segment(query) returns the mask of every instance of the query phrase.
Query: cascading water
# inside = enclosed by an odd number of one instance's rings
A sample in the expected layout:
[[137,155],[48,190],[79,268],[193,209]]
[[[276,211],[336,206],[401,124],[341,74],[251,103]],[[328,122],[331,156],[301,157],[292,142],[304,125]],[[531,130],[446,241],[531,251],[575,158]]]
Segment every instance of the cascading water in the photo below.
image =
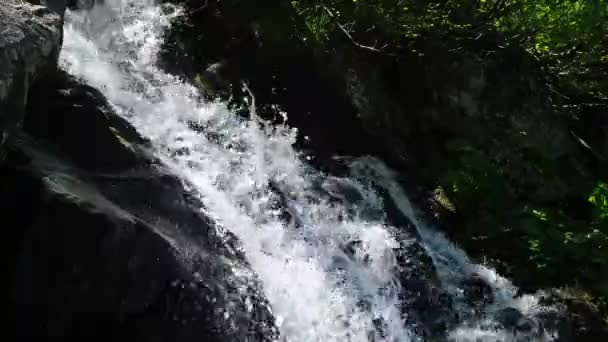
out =
[[103,92],[119,114],[131,122],[141,134],[150,139],[160,159],[204,200],[206,214],[237,236],[250,264],[263,283],[263,290],[271,305],[283,341],[414,341],[422,339],[410,326],[400,296],[402,289],[395,270],[397,266],[396,249],[407,248],[406,242],[396,239],[386,219],[382,198],[373,187],[384,188],[402,213],[414,222],[424,245],[437,270],[439,279],[446,292],[455,298],[454,310],[461,311],[462,320],[449,335],[456,340],[512,340],[511,335],[499,329],[489,331],[471,315],[466,314],[466,305],[459,302],[461,281],[474,273],[481,275],[494,287],[495,301],[486,311],[494,312],[506,307],[514,307],[528,315],[535,302],[524,298],[514,301],[514,287],[490,270],[469,262],[462,251],[418,221],[406,197],[384,165],[371,159],[357,161],[352,165],[353,177],[334,177],[323,174],[309,167],[293,146],[297,131],[286,126],[271,126],[257,120],[253,99],[251,105],[251,117],[248,121],[232,113],[223,103],[202,103],[197,89],[157,68],[155,59],[161,43],[163,31],[180,11],[176,8],[156,5],[154,0],[108,0],[85,13],[67,13],[61,64],[67,70]]
[[[544,306],[540,303],[539,298],[545,293],[541,291],[534,295],[524,295],[518,296],[518,289],[507,279],[496,273],[493,269],[471,262],[464,251],[456,246],[441,233],[427,226],[419,218],[403,190],[395,180],[395,176],[391,170],[379,160],[367,157],[359,159],[352,163],[352,172],[355,176],[373,180],[381,188],[385,190],[395,203],[398,209],[414,223],[426,249],[433,261],[442,284],[455,301],[455,307],[463,317],[461,325],[453,329],[449,334],[450,338],[457,341],[520,341],[509,331],[496,327],[488,316],[513,309],[528,317],[541,316],[549,312],[556,312],[557,308]],[[463,284],[473,277],[478,277],[491,287],[493,299],[491,303],[483,308],[481,316],[475,314],[464,301]],[[533,340],[550,341],[557,338],[557,333],[552,331],[538,331]],[[526,321],[526,324],[539,324],[534,321]]]

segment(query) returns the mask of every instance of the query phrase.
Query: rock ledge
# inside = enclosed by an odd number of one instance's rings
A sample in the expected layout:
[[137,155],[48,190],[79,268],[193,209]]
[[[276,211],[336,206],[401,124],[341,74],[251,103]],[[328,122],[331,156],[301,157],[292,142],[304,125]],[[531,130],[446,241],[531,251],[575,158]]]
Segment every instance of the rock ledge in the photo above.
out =
[[25,105],[30,85],[46,70],[50,67],[55,67],[61,46],[62,40],[62,19],[60,15],[43,6],[31,4],[22,0],[2,0],[0,4],[0,161],[2,153],[2,147],[13,129],[20,126],[23,120]]

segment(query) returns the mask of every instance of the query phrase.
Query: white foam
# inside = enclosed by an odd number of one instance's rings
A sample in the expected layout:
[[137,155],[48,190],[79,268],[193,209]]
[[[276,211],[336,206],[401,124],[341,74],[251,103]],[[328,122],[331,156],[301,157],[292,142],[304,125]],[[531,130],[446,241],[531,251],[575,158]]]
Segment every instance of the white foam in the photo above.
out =
[[[400,289],[393,270],[396,262],[392,250],[400,245],[389,233],[384,220],[382,200],[369,185],[371,179],[387,191],[402,213],[414,223],[447,291],[458,299],[462,292],[461,281],[476,273],[494,288],[495,303],[486,310],[493,311],[513,306],[525,314],[534,314],[540,308],[536,296],[515,297],[516,287],[491,269],[471,262],[464,252],[439,232],[427,226],[418,216],[390,170],[376,159],[363,158],[353,164],[354,178],[340,178],[324,175],[308,167],[293,147],[297,131],[285,126],[270,127],[257,119],[253,102],[251,120],[240,119],[222,103],[202,103],[198,89],[158,69],[156,59],[164,30],[180,11],[154,5],[155,0],[106,0],[105,4],[85,13],[67,13],[61,63],[66,69],[102,91],[119,114],[131,122],[139,132],[152,141],[158,157],[199,194],[206,206],[206,214],[238,236],[248,260],[262,281],[264,292],[272,306],[283,341],[368,341],[375,332],[375,320],[381,318],[386,325],[384,338],[376,335],[374,341],[409,341],[418,339],[404,325],[398,297]],[[455,329],[450,337],[457,340],[509,341],[506,332],[484,330],[484,322],[470,322]],[[277,184],[294,220],[287,224],[274,204],[278,197],[268,187],[269,183]],[[346,255],[343,248],[351,242],[357,242],[353,256]],[[193,131],[190,122],[204,128],[204,133]],[[465,304],[457,302],[457,310],[467,311]],[[367,300],[369,308],[363,309],[359,303]]]
[[[263,290],[272,305],[284,341],[368,341],[376,329],[374,319],[381,318],[386,324],[385,339],[377,337],[376,341],[409,341],[414,338],[404,325],[398,298],[399,288],[391,271],[396,262],[391,250],[398,244],[387,232],[382,217],[367,218],[364,208],[371,206],[382,212],[381,202],[370,190],[353,180],[325,177],[303,164],[293,146],[296,132],[288,127],[269,127],[237,117],[223,103],[200,103],[197,89],[158,69],[155,60],[160,44],[163,30],[179,10],[163,10],[151,0],[106,0],[105,4],[87,13],[67,13],[65,29],[65,40],[61,63],[66,69],[102,91],[120,114],[129,120],[141,133],[152,141],[159,157],[178,175],[187,181],[202,198],[208,215],[238,236],[249,262],[263,282]],[[319,184],[327,188],[348,186],[368,202],[359,206],[336,202],[319,197],[316,188]],[[270,181],[280,186],[299,222],[298,226],[283,223],[273,205],[276,197],[267,187]],[[342,247],[352,241],[360,241],[360,246],[353,257],[347,258]],[[189,128],[190,121],[206,128],[204,135]],[[370,302],[370,309],[363,309],[358,303],[364,299]]]
[[[540,299],[544,293],[518,295],[518,288],[508,279],[500,275],[492,268],[472,262],[463,250],[448,239],[445,234],[431,227],[419,217],[402,187],[398,182],[395,173],[391,170],[379,159],[372,157],[363,157],[352,162],[352,169],[355,176],[372,181],[386,191],[402,214],[409,218],[416,227],[425,248],[427,252],[432,259],[437,270],[437,274],[444,287],[455,299],[455,308],[464,318],[464,323],[452,331],[449,335],[452,340],[461,342],[474,341],[497,341],[508,342],[518,340],[512,333],[495,329],[495,324],[487,320],[488,316],[501,310],[509,308],[516,309],[525,316],[532,317],[543,312],[553,311],[557,308],[540,305]],[[467,313],[471,311],[463,301],[463,281],[474,277],[479,277],[492,288],[493,302],[483,309],[486,317],[467,317]],[[557,337],[557,333],[547,331],[543,336],[538,338],[539,341],[554,341]]]

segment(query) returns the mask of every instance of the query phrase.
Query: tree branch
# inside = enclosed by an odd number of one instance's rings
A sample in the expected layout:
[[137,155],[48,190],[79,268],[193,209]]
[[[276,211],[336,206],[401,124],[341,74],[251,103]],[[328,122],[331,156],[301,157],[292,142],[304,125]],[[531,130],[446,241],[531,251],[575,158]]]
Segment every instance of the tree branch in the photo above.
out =
[[321,6],[328,15],[335,23],[340,30],[346,37],[350,42],[358,48],[376,53],[380,53],[387,54],[387,53],[381,50],[371,46],[364,45],[356,41],[350,33],[343,25],[339,23],[335,15],[328,7],[323,4],[319,6]]

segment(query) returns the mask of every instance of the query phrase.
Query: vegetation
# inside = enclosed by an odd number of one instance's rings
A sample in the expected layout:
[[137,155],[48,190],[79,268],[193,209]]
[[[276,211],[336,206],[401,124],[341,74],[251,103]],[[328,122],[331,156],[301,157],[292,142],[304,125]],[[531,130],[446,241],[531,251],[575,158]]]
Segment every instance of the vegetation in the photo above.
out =
[[[194,5],[193,20],[173,30],[194,31],[189,41],[182,37],[169,39],[168,53],[181,56],[187,50],[193,75],[202,74],[198,67],[227,59],[257,85],[266,81],[273,90],[265,102],[260,88],[254,90],[260,103],[295,102],[286,89],[307,92],[320,83],[316,77],[301,85],[303,76],[316,72],[312,58],[319,58],[323,73],[336,73],[338,79],[353,68],[373,83],[385,83],[376,89],[383,97],[367,99],[377,111],[384,111],[383,103],[394,100],[408,109],[409,118],[393,120],[397,129],[386,134],[413,136],[415,148],[435,155],[434,159],[414,158],[421,177],[417,180],[431,190],[440,189],[438,206],[449,233],[475,257],[493,262],[525,288],[556,287],[564,289],[564,298],[589,308],[594,316],[604,316],[608,325],[608,186],[608,0],[293,0],[289,2],[232,0],[222,1],[188,0]],[[513,90],[534,80],[542,103],[525,103],[500,117],[485,114],[453,116],[446,112],[462,110],[447,100],[436,106],[436,117],[417,107],[409,110],[418,93],[407,98],[402,92],[428,86],[421,94],[446,91],[442,83],[456,82],[462,74],[450,75],[453,60],[459,63],[484,64],[479,68],[490,74],[515,74],[512,79],[499,79],[513,84],[498,85]],[[304,107],[319,100],[321,92],[315,92],[314,100],[287,107],[292,125],[299,117],[295,111],[302,110],[299,128],[303,130],[314,112],[327,106]],[[498,91],[490,101],[517,103],[531,100],[529,87],[506,99]],[[422,75],[410,82],[418,82],[431,72],[434,83],[400,88],[403,78]],[[232,19],[223,31],[217,32],[222,23],[216,11]],[[332,112],[323,114],[322,123],[344,120],[345,115],[331,119]],[[212,32],[214,39],[197,39],[198,32]],[[255,23],[255,34],[246,35],[250,21]],[[480,102],[488,100],[478,93],[469,96]],[[400,112],[396,111],[374,118],[380,120]],[[196,47],[180,52],[180,44]],[[450,90],[467,90],[460,83]],[[247,22],[247,29],[233,24]],[[383,68],[393,79],[377,71]],[[322,80],[331,80],[333,76],[324,74]],[[308,133],[319,131],[323,127],[314,127]],[[262,37],[263,44],[250,41]],[[210,14],[203,20],[197,19],[204,13]],[[414,60],[415,67],[406,67]]]
[[411,40],[423,36],[477,36],[497,32],[501,34],[504,44],[520,45],[524,47],[550,69],[551,76],[558,78],[563,85],[576,87],[598,100],[606,100],[608,86],[608,3],[602,0],[333,0],[329,1],[313,0],[293,0],[291,5],[298,18],[296,22],[303,24],[298,29],[303,38],[313,44],[334,44],[336,35],[342,35],[360,48],[386,53],[407,47]]
[[295,0],[290,2],[297,33],[302,41],[314,48],[327,48],[346,43],[356,50],[398,58],[405,51],[412,51],[414,43],[422,38],[456,41],[490,36],[500,45],[524,49],[535,60],[546,87],[550,92],[554,111],[567,121],[572,134],[588,152],[591,157],[565,161],[559,145],[551,146],[529,134],[499,133],[503,144],[488,146],[490,139],[451,138],[446,145],[447,166],[441,170],[437,184],[454,205],[453,211],[463,218],[464,228],[457,235],[460,240],[512,265],[529,284],[547,286],[573,286],[582,288],[593,295],[595,307],[600,310],[608,295],[608,182],[605,164],[607,147],[603,137],[593,127],[608,120],[608,2],[600,0],[309,0]]

